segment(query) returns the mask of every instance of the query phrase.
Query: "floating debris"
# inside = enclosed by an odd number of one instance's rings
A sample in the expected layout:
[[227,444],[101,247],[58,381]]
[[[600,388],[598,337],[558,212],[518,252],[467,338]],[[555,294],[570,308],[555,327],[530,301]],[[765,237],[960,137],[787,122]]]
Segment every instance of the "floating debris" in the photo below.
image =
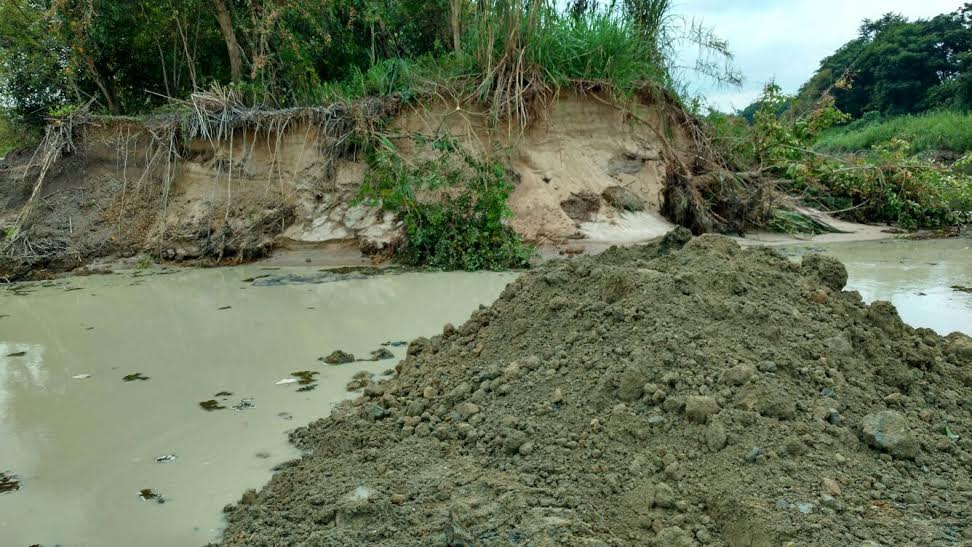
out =
[[141,373],[134,373],[125,376],[121,379],[126,382],[141,381],[146,381],[151,378],[146,376]]
[[295,378],[297,378],[300,385],[306,385],[310,384],[314,382],[314,377],[321,373],[314,371],[298,371],[290,374]]
[[296,391],[299,392],[308,392],[313,390],[317,388],[317,384],[312,384],[310,385],[306,385],[297,389]]
[[284,420],[293,420],[293,416],[291,413],[287,412],[281,412],[277,414],[278,417]]
[[173,462],[177,460],[177,456],[173,454],[169,454],[155,458],[156,463],[169,463]]
[[26,355],[26,351],[20,351],[18,352],[10,353],[5,356],[7,357],[19,357],[24,356]]
[[951,288],[956,291],[961,292],[972,294],[972,287],[968,287],[959,285],[953,285]]
[[163,504],[166,502],[165,498],[161,494],[156,492],[150,488],[146,488],[139,491],[138,496],[143,501],[155,501],[156,503]]
[[298,380],[294,378],[285,378],[287,379],[282,379],[276,382],[275,385],[286,385],[298,383]]
[[255,454],[256,457],[260,459],[269,459],[271,455],[269,452],[265,451],[260,451]]
[[371,360],[376,361],[385,360],[394,358],[394,354],[389,350],[385,348],[381,348],[371,352]]
[[95,329],[95,327],[91,326],[85,328],[86,331],[91,331]]
[[207,411],[213,411],[227,408],[221,404],[217,401],[212,399],[211,400],[203,401],[198,403],[200,407]]
[[242,282],[247,283],[251,283],[259,279],[270,277],[270,275],[268,274],[262,274],[264,275],[260,275],[243,279]]
[[90,374],[84,373],[86,374],[80,374],[72,376],[72,379],[81,380],[85,379],[89,379],[93,376]]
[[10,473],[0,472],[0,494],[16,491],[20,489],[20,482],[19,477]]
[[81,290],[84,288],[80,287],[71,287],[64,289],[64,292],[69,292],[74,291]]
[[232,306],[224,306],[218,308],[219,311],[228,310],[232,308]]
[[0,314],[0,319],[7,318],[11,316],[8,314]]
[[255,407],[254,399],[250,398],[245,398],[235,405],[234,404],[231,408],[237,411],[240,411]]
[[354,355],[340,350],[336,350],[326,357],[319,358],[319,360],[332,365],[337,365],[351,363],[355,361]]
[[214,395],[214,398],[223,398],[232,396],[233,394],[232,392],[224,391],[220,391]]
[[381,346],[389,347],[403,347],[408,345],[408,342],[402,341],[387,341],[383,343],[382,342]]

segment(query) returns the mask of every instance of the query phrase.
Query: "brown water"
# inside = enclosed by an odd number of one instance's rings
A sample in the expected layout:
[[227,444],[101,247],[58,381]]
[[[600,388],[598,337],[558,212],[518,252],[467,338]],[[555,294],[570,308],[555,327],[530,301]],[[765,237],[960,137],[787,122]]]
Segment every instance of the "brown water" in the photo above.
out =
[[[0,342],[0,471],[19,475],[21,489],[0,495],[0,545],[167,546],[201,545],[214,538],[221,525],[221,507],[268,480],[274,466],[299,455],[287,442],[286,431],[329,413],[330,406],[348,395],[344,388],[354,373],[364,370],[380,375],[398,360],[331,366],[317,360],[338,348],[365,358],[382,343],[438,333],[445,322],[462,323],[479,304],[489,304],[516,274],[407,274],[329,282],[312,269],[262,271],[256,268],[181,270],[170,275],[121,274],[63,280],[49,286],[27,285],[15,292],[0,289]],[[302,370],[318,372],[314,391],[298,392],[299,384],[276,384]],[[221,391],[233,394],[214,399],[227,408],[208,412],[198,405]],[[303,276],[280,285],[262,286],[277,279],[242,280],[258,275]],[[164,504],[139,499],[141,489],[151,489],[164,497]],[[150,379],[125,382],[123,377],[137,372]],[[231,409],[243,399],[252,399],[253,408]],[[157,464],[156,458],[174,454],[175,461]],[[405,348],[388,346],[400,358]]]
[[[222,525],[220,508],[267,481],[274,466],[299,455],[286,441],[286,431],[329,413],[331,405],[347,396],[344,385],[360,370],[379,374],[395,365],[405,348],[389,346],[397,359],[337,366],[322,365],[317,359],[339,348],[365,358],[382,343],[438,333],[445,322],[461,323],[477,305],[491,302],[516,274],[407,274],[339,280],[306,267],[272,270],[245,268],[121,274],[62,280],[49,286],[31,284],[0,292],[0,471],[17,474],[22,489],[0,494],[0,545],[129,546],[199,546],[214,538]],[[913,242],[897,241],[790,246],[783,250],[796,256],[814,249],[843,259],[850,274],[849,290],[859,290],[867,300],[892,300],[907,323],[933,328],[943,334],[958,330],[972,334],[972,295],[952,289],[952,285],[972,286],[972,241],[952,240]],[[298,392],[299,384],[276,384],[299,371],[317,372],[314,391]],[[139,499],[140,490],[149,488],[165,497],[164,504]],[[226,408],[207,413],[198,404],[209,399]],[[252,399],[253,408],[231,409],[243,399]],[[125,382],[122,377],[138,373],[150,379]],[[154,461],[169,454],[177,458],[167,464]],[[213,397],[224,390],[232,396]]]

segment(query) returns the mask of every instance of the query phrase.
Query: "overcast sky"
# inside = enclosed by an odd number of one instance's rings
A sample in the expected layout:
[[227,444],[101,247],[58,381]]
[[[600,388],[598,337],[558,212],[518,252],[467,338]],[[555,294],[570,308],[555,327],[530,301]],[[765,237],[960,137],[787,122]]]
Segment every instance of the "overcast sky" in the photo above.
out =
[[707,98],[712,106],[725,111],[744,108],[757,97],[766,82],[774,78],[788,93],[795,92],[815,71],[822,59],[856,36],[858,27],[864,18],[875,19],[890,11],[900,13],[910,18],[927,18],[957,10],[964,2],[960,0],[676,0],[675,12],[689,19],[701,20],[706,27],[714,27],[717,34],[728,41],[736,56],[736,64],[746,79],[741,89],[716,89],[692,76],[688,77]]

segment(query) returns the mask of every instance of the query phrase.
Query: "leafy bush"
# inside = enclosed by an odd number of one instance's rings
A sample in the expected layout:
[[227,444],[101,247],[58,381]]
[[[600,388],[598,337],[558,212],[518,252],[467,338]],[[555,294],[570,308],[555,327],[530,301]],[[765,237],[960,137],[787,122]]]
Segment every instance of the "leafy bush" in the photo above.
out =
[[401,156],[389,140],[382,138],[370,162],[370,169],[361,191],[362,198],[396,213],[404,224],[405,238],[394,252],[403,264],[448,270],[497,270],[526,267],[532,251],[504,221],[511,214],[507,201],[513,189],[510,171],[497,161],[480,161],[463,150],[450,138],[430,140],[419,135],[414,138],[417,145],[431,147],[433,158],[411,163]]

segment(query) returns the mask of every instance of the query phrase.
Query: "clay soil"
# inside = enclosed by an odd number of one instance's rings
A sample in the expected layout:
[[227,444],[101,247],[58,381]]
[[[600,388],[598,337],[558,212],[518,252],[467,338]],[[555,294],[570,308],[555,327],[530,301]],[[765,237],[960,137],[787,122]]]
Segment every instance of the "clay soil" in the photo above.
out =
[[842,291],[847,274],[840,262],[812,254],[796,264],[766,248],[742,249],[724,236],[692,238],[680,230],[653,244],[548,264],[517,279],[491,307],[480,309],[461,327],[446,326],[441,336],[414,340],[392,379],[366,384],[360,397],[337,407],[330,416],[296,431],[291,438],[307,455],[283,467],[264,488],[227,507],[224,546],[343,545],[693,545],[782,546],[969,545],[972,538],[972,340],[958,333],[947,337],[905,325],[888,302],[864,303],[858,293]]

